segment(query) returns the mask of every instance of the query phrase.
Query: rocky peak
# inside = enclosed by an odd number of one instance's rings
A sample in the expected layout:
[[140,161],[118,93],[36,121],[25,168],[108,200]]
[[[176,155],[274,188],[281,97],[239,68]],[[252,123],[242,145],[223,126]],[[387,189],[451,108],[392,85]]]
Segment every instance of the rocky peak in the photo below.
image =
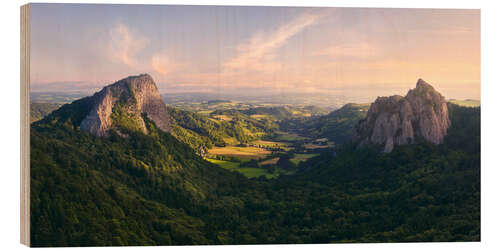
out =
[[147,74],[143,74],[136,76],[132,76],[125,78],[105,87],[91,97],[91,103],[92,107],[89,113],[83,120],[80,125],[81,129],[98,136],[107,136],[110,129],[117,129],[120,133],[120,129],[138,130],[147,133],[145,122],[143,118],[143,114],[155,123],[157,127],[166,132],[169,132],[170,128],[169,116],[165,104],[162,99],[155,83],[151,76]]
[[424,79],[419,78],[416,85],[416,89],[430,90],[434,90],[434,89],[430,84],[423,80]]
[[415,88],[409,91],[405,97],[400,96],[378,97],[374,103],[372,103],[365,119],[361,120],[356,127],[355,139],[359,141],[361,145],[366,144],[380,144],[384,146],[384,152],[388,152],[392,151],[395,145],[402,145],[412,143],[419,137],[436,144],[441,144],[446,134],[450,123],[447,106],[445,98],[428,83],[419,78]]

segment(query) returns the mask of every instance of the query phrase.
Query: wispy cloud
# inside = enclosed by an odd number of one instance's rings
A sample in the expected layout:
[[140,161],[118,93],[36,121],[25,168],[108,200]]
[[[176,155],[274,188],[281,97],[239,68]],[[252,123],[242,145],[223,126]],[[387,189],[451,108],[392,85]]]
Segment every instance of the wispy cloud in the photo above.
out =
[[164,81],[168,75],[180,68],[181,64],[174,62],[165,51],[156,51],[151,49],[147,50],[146,46],[149,44],[150,40],[146,39],[144,35],[137,32],[133,32],[128,26],[122,24],[118,24],[109,31],[109,41],[108,52],[110,60],[116,63],[128,66],[130,71],[138,73],[146,72],[154,75],[157,81]]
[[122,24],[118,24],[110,31],[110,35],[109,46],[111,58],[115,61],[133,67],[137,65],[137,60],[136,56],[144,49],[148,42],[148,40],[144,38],[137,36],[132,33],[128,27]]
[[[373,9],[311,8],[270,8],[263,12],[260,8],[236,7],[220,12],[218,8],[193,6],[179,9],[179,15],[169,15],[168,20],[157,19],[158,6],[147,7],[132,18],[124,19],[135,7],[103,12],[72,12],[73,18],[61,24],[57,18],[45,18],[58,14],[60,10],[54,9],[33,21],[31,87],[38,86],[57,90],[67,83],[77,82],[70,89],[80,85],[89,88],[101,87],[125,76],[146,72],[151,74],[161,89],[174,88],[187,91],[230,91],[239,89],[261,91],[265,89],[280,92],[292,91],[311,92],[323,92],[329,89],[348,89],[357,91],[362,88],[377,89],[389,86],[401,86],[404,91],[407,84],[420,77],[444,87],[461,87],[465,96],[467,86],[476,87],[479,94],[480,72],[480,10]],[[165,6],[165,11],[169,12],[171,7]],[[261,20],[250,19],[256,17]]]
[[276,50],[285,44],[288,40],[308,27],[317,23],[325,13],[322,12],[307,12],[282,25],[275,30],[259,32],[255,34],[249,39],[238,46],[236,56],[227,60],[223,65],[223,72],[253,71],[274,71],[280,68],[280,64],[272,60],[276,58]]
[[181,65],[171,60],[166,53],[159,53],[154,55],[153,55],[151,59],[151,66],[155,72],[156,71],[159,74],[164,77],[170,73],[179,69]]

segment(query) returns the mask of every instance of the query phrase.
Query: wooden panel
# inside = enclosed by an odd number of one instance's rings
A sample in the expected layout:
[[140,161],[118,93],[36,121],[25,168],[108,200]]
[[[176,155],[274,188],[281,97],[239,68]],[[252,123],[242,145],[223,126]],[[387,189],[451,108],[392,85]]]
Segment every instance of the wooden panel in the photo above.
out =
[[30,20],[29,22],[30,13],[29,4],[21,6],[21,39],[20,50],[21,58],[20,83],[21,119],[21,151],[21,191],[20,195],[21,207],[20,215],[21,225],[20,229],[21,233],[20,238],[21,243],[30,246],[30,152],[30,129],[29,125],[30,121],[29,103],[30,63]]

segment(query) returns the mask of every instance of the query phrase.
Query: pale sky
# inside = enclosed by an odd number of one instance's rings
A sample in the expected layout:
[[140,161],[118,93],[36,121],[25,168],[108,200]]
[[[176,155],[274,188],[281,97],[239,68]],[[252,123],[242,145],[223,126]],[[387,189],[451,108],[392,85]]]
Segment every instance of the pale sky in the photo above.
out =
[[271,93],[301,92],[375,96],[385,94],[403,94],[415,85],[419,77],[434,85],[446,98],[480,99],[480,10],[345,8],[240,7],[206,6],[51,4],[31,4],[31,77],[32,91],[95,90],[130,75],[150,73],[162,92],[213,92],[258,93],[264,91]]

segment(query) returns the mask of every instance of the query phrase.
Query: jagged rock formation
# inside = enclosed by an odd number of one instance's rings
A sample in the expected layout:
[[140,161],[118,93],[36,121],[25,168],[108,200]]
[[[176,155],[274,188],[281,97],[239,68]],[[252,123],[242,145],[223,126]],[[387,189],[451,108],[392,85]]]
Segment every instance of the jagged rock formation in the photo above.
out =
[[410,90],[405,97],[396,95],[388,97],[378,97],[376,101],[372,103],[365,119],[361,120],[356,127],[355,140],[359,141],[360,145],[367,144],[380,144],[384,146],[384,152],[391,152],[395,145],[401,145],[413,143],[419,137],[435,144],[441,144],[446,135],[450,122],[447,105],[445,98],[430,85],[423,80],[419,79],[415,89]]
[[157,127],[166,132],[170,131],[170,124],[169,117],[166,106],[161,97],[155,83],[150,75],[146,74],[128,77],[105,87],[91,97],[91,103],[92,107],[89,114],[83,120],[80,125],[81,129],[89,132],[97,136],[107,136],[110,129],[117,129],[116,131],[120,133],[119,128],[123,128],[147,132],[143,114],[155,123]]

